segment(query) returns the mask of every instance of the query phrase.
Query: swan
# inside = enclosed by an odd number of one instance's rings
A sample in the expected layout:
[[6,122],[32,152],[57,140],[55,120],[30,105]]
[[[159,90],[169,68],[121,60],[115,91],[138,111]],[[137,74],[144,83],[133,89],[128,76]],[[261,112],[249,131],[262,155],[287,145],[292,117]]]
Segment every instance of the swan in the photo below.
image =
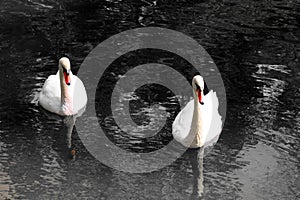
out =
[[84,111],[87,101],[87,96],[85,88],[81,80],[76,76],[72,74],[70,61],[67,57],[62,57],[59,61],[58,68],[58,72],[54,75],[50,75],[46,80],[40,93],[39,98],[39,102],[42,107],[47,110],[53,113],[57,114],[61,116],[69,116],[78,114]]
[[192,78],[192,84],[194,99],[189,102],[179,113],[176,117],[172,125],[172,134],[175,140],[182,144],[184,146],[188,148],[198,148],[204,146],[208,146],[212,143],[216,142],[221,132],[222,128],[222,124],[221,117],[218,111],[219,102],[215,91],[209,91],[209,93],[204,96],[203,92],[204,88],[204,81],[202,76],[197,75]]

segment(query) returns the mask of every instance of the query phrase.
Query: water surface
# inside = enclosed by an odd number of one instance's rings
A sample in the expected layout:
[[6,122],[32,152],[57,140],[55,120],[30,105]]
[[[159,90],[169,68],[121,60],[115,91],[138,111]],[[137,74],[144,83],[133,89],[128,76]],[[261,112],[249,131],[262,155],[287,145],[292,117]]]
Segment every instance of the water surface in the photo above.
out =
[[[297,1],[251,1],[245,0],[201,1],[197,2],[186,0],[176,2],[171,0],[143,1],[109,0],[105,1],[41,0],[1,0],[0,5],[0,134],[0,199],[199,199],[299,199],[299,194],[300,101],[299,36],[295,33],[299,30]],[[37,102],[36,97],[47,77],[57,72],[57,61],[60,56],[66,55],[71,58],[73,70],[75,74],[83,60],[96,45],[111,36],[127,29],[149,26],[158,26],[180,31],[194,38],[206,49],[216,62],[225,84],[228,100],[226,121],[219,141],[203,160],[197,158],[202,152],[189,150],[174,163],[156,172],[145,174],[132,174],[120,172],[109,168],[97,161],[85,148],[81,142],[75,129],[73,130],[72,147],[77,148],[77,156],[74,161],[68,157],[65,139],[66,128],[62,118],[56,118],[40,108]],[[149,102],[158,101],[167,112],[170,121],[159,137],[149,145],[140,145],[139,141],[131,140],[116,133],[115,142],[126,148],[141,151],[147,151],[159,148],[171,139],[171,119],[179,109],[171,94],[154,86],[137,91],[141,98],[135,99],[133,94],[124,94],[123,98],[130,98],[133,102],[132,118],[138,123],[147,123],[154,115]],[[170,55],[162,55],[166,61],[171,60]],[[155,116],[165,118],[166,111]],[[163,99],[156,99],[157,92]]]

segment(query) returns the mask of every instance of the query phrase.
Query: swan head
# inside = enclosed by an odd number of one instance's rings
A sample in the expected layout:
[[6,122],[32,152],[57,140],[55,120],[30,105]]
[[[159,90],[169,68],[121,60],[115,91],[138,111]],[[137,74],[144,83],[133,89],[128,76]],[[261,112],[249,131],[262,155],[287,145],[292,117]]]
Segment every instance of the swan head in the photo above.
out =
[[201,105],[202,105],[205,103],[201,100],[203,100],[204,82],[203,77],[199,75],[197,75],[193,77],[192,83],[193,91],[196,97],[197,95],[198,99],[198,100]]
[[62,57],[59,61],[59,69],[61,77],[63,77],[64,80],[67,86],[68,84],[68,87],[71,83],[71,67],[70,60],[68,58],[64,57]]

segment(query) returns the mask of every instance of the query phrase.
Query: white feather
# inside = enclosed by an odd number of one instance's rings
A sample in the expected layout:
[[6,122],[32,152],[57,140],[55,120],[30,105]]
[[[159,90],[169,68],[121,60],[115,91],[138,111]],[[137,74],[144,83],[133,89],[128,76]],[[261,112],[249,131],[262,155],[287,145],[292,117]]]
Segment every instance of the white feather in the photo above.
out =
[[[202,120],[202,131],[201,136],[204,141],[204,146],[208,145],[215,141],[219,136],[221,132],[222,128],[222,124],[221,117],[219,114],[218,109],[219,104],[218,99],[215,92],[211,91],[207,94],[203,98],[204,105],[200,105],[200,112]],[[194,110],[194,98],[184,107],[176,117],[173,123],[172,128],[172,133],[175,140],[179,142],[184,146],[189,147],[186,139],[190,133]],[[195,100],[198,101],[198,99]]]
[[[50,75],[45,82],[41,92],[40,93],[39,98],[39,102],[41,106],[45,109],[49,111],[60,115],[65,115],[60,111],[62,110],[61,99],[61,85],[60,87],[61,81],[59,71],[54,75]],[[76,76],[71,73],[70,74],[71,83],[68,87],[70,93],[73,101],[73,113],[70,114],[74,115],[84,111],[87,101],[87,96],[85,88],[81,80]]]

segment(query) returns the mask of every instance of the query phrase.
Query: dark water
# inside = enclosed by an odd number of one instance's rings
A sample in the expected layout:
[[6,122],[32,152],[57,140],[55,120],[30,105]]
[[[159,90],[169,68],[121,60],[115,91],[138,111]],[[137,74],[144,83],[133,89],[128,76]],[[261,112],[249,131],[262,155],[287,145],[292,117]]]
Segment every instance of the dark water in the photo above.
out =
[[[299,2],[286,0],[278,1],[223,0],[219,1],[175,1],[167,0],[147,1],[132,1],[112,0],[102,1],[8,0],[0,0],[0,7],[0,174],[0,199],[190,199],[197,199],[201,194],[204,199],[300,199],[300,180],[299,176],[300,118],[299,15]],[[69,159],[65,142],[66,128],[62,119],[55,119],[37,105],[36,96],[46,78],[57,71],[57,60],[62,55],[70,56],[75,74],[83,60],[95,46],[112,35],[129,29],[146,26],[156,26],[168,28],[182,32],[197,40],[212,56],[222,75],[226,89],[228,102],[226,122],[219,141],[203,160],[197,158],[201,152],[188,151],[174,163],[156,172],[144,174],[132,174],[120,172],[105,166],[91,156],[84,147],[74,128],[72,144],[77,150],[76,160]],[[151,113],[142,102],[137,102],[134,106],[142,105],[142,111],[133,114],[136,121],[147,120]],[[140,148],[155,148],[171,138],[171,128],[166,128],[162,139]],[[125,141],[129,147],[138,146],[136,141]],[[171,101],[161,105],[167,108],[173,107]],[[123,137],[116,139],[122,144]]]

